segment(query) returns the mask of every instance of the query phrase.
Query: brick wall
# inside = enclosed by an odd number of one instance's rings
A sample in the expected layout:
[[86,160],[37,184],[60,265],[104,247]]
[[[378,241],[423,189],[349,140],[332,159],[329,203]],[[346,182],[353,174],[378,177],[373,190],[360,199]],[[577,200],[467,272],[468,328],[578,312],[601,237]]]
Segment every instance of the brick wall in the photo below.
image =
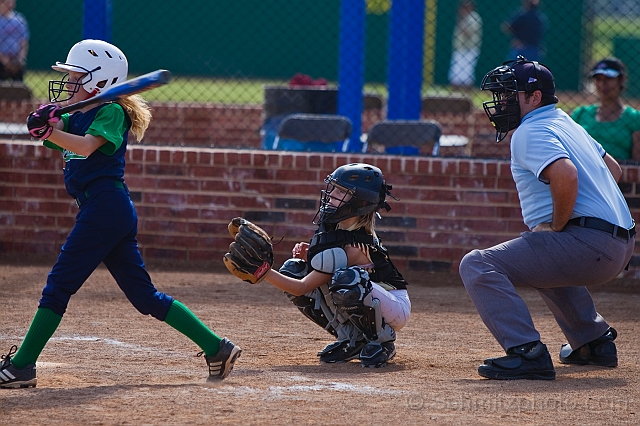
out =
[[[209,147],[243,149],[261,149],[260,129],[263,121],[263,110],[261,105],[235,105],[176,103],[152,103],[153,119],[145,135],[144,144],[176,146]],[[481,158],[508,158],[509,143],[507,139],[500,144],[495,144],[495,131],[487,119],[483,110],[475,110],[470,113],[431,113],[424,112],[421,117],[436,120],[442,125],[444,134],[467,136],[471,142],[471,148],[467,150],[457,147],[442,147],[441,156],[469,156]],[[0,100],[0,114],[2,122],[17,123],[24,123],[29,112],[37,108],[39,103],[35,101],[10,101]],[[362,130],[365,134],[376,123],[384,119],[384,109],[370,109],[362,112]]]
[[[139,214],[139,243],[145,260],[192,262],[212,261],[217,266],[231,241],[226,228],[231,217],[242,216],[263,226],[280,243],[275,246],[277,265],[286,260],[295,242],[309,239],[315,228],[311,221],[316,211],[323,178],[337,167],[348,162],[367,162],[380,167],[399,201],[389,200],[392,208],[379,223],[380,233],[398,266],[405,271],[455,270],[461,257],[472,248],[487,247],[516,236],[524,229],[515,188],[507,161],[480,159],[458,159],[372,155],[319,154],[206,148],[162,147],[134,145],[128,149],[126,178]],[[56,255],[72,227],[77,208],[64,189],[61,170],[63,166],[59,153],[42,147],[39,142],[0,141],[0,256],[27,254]],[[639,175],[637,166],[625,166],[621,185],[637,222],[640,217],[640,199],[637,194]]]

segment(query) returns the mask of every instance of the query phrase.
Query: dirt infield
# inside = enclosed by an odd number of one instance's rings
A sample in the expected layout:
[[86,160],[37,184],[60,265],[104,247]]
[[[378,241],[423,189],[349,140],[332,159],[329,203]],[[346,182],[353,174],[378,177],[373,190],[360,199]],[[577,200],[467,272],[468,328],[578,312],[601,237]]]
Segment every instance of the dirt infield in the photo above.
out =
[[[302,316],[281,292],[264,283],[255,287],[237,281],[227,273],[185,272],[151,268],[150,273],[157,287],[186,304],[207,324],[242,347],[243,353],[230,377],[217,386],[205,385],[206,367],[203,359],[194,356],[200,350],[189,340],[162,322],[138,314],[129,304],[105,269],[100,267],[72,300],[64,319],[38,361],[38,386],[34,389],[0,389],[0,424],[32,425],[249,424],[421,424],[454,425],[570,424],[591,425],[640,423],[640,286],[634,282],[617,282],[592,290],[599,311],[618,331],[619,368],[614,369],[562,365],[556,362],[556,381],[490,381],[479,378],[475,370],[485,357],[501,355],[501,349],[481,322],[457,276],[433,274],[411,279],[410,293],[413,309],[409,324],[398,333],[397,356],[385,369],[362,369],[357,362],[334,365],[319,365],[316,352],[331,341],[330,336]],[[0,354],[22,341],[33,315],[50,265],[0,265]],[[551,314],[535,292],[521,288],[537,326],[556,360],[563,337]]]

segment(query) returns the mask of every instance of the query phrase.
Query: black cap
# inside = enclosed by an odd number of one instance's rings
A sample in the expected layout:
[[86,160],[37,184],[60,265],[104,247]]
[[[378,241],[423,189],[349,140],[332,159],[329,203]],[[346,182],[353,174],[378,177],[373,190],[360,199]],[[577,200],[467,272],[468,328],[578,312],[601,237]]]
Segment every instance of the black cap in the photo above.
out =
[[589,77],[592,77],[596,75],[603,75],[610,78],[615,78],[621,75],[625,75],[625,66],[623,62],[617,58],[611,57],[600,61],[594,66],[589,74]]
[[511,66],[515,75],[518,86],[518,91],[531,92],[537,90],[550,95],[555,95],[555,87],[554,78],[550,70],[545,65],[532,61],[528,61],[518,61],[512,64]]

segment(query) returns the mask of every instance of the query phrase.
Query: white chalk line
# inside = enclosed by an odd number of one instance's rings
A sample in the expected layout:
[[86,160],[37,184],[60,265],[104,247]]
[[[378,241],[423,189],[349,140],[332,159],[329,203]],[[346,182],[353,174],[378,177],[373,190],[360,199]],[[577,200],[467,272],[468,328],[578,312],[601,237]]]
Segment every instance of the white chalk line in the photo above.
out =
[[[86,336],[75,335],[71,336],[67,336],[51,337],[48,342],[55,341],[78,341],[101,342],[106,343],[110,345],[119,346],[130,349],[149,350],[157,350],[157,348],[145,348],[138,344],[131,344],[123,342],[113,339],[94,336]],[[3,340],[18,340],[23,341],[25,336],[4,336],[0,335]]]
[[382,389],[366,385],[356,385],[349,383],[325,380],[321,380],[298,375],[296,376],[289,376],[284,380],[302,383],[285,386],[271,386],[266,389],[262,389],[245,386],[231,386],[227,385],[218,387],[210,387],[205,389],[216,394],[239,396],[249,396],[264,397],[276,399],[299,398],[301,394],[313,394],[319,392],[333,392],[348,393],[368,395],[387,395],[396,396],[406,394],[406,391],[398,390]]
[[109,345],[118,346],[129,349],[151,351],[156,351],[158,348],[145,348],[138,344],[132,344],[119,341],[115,339],[105,338],[93,336],[81,336],[75,335],[73,336],[69,336],[53,337],[48,340],[51,341],[82,341],[97,342],[101,342],[105,343]]

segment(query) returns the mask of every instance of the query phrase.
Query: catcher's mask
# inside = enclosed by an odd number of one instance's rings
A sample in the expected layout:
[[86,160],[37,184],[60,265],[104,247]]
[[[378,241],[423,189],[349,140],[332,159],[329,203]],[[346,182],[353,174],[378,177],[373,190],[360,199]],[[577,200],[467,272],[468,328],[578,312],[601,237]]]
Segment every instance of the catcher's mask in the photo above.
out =
[[[109,87],[127,80],[128,62],[123,52],[115,46],[106,42],[99,40],[86,39],[75,44],[70,50],[65,62],[57,62],[52,67],[55,71],[66,73],[61,80],[49,80],[49,96],[51,102],[62,102],[68,100],[81,89],[92,95],[106,91]],[[83,77],[77,82],[69,81],[69,72],[84,73]]]
[[387,185],[379,168],[364,163],[352,163],[338,168],[325,179],[326,189],[321,192],[320,207],[313,220],[313,224],[335,224],[352,217],[361,216],[377,211],[382,208],[389,212],[390,207],[385,200],[386,195],[393,197],[390,193],[391,185]]
[[549,103],[557,103],[559,99],[555,95],[555,86],[553,77],[547,66],[534,61],[530,61],[521,55],[515,60],[505,62],[485,75],[481,84],[481,90],[491,90],[494,99],[483,103],[483,107],[489,119],[496,129],[496,142],[503,140],[510,131],[518,127],[521,122],[521,114],[518,96],[518,92],[532,93],[539,89]]

